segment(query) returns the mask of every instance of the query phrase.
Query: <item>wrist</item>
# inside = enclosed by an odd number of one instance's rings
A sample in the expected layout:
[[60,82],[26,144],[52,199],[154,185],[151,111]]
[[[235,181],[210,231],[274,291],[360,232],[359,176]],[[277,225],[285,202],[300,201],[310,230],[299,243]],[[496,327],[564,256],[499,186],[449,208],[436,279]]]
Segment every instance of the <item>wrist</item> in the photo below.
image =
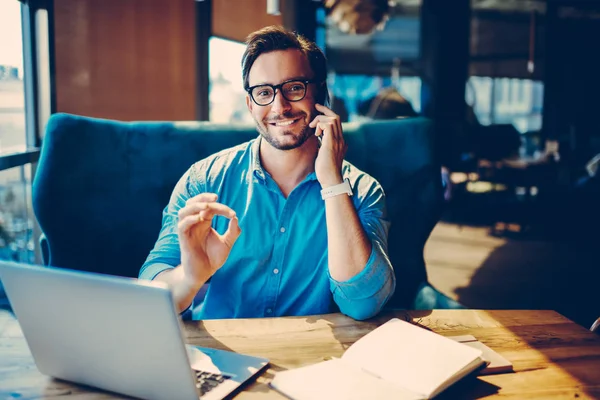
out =
[[322,189],[341,184],[344,181],[341,175],[342,174],[339,175],[325,178],[319,181],[321,185]]
[[180,284],[185,287],[189,290],[199,290],[213,274],[203,269],[200,271],[191,271],[191,269],[182,264],[181,266],[182,270]]

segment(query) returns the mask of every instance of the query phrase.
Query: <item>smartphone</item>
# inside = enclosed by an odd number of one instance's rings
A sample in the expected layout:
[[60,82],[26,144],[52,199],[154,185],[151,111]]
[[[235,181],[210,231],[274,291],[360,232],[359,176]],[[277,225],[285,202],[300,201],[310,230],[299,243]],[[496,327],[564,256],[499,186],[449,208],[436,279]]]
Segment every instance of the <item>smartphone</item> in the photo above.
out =
[[[329,107],[329,103],[328,94],[326,87],[321,90],[317,97],[317,103],[318,103],[325,106],[325,107]],[[318,142],[318,147],[320,148],[322,144],[322,136],[317,136]],[[317,115],[323,115],[323,113],[315,109],[316,116]],[[316,128],[315,131],[316,133]]]

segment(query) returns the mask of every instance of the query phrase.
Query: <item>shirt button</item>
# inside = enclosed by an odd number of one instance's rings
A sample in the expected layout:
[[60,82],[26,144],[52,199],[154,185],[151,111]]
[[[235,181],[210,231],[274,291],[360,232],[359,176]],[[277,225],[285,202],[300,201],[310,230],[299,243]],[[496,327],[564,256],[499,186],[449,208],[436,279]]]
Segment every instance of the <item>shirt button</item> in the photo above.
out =
[[271,314],[272,313],[272,309],[270,308],[269,308],[266,310],[267,314]]
[[280,230],[281,233],[284,233],[286,231],[285,227],[281,227]]
[[279,271],[277,268],[273,270],[274,275],[275,274],[278,274],[279,272]]

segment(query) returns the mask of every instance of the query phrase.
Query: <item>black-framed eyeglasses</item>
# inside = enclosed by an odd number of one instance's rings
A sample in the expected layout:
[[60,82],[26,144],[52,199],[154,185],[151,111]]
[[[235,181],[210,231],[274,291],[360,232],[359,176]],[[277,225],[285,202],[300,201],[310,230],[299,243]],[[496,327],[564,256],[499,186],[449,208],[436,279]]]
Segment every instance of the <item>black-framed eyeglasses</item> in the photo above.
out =
[[255,103],[260,106],[266,106],[270,104],[274,101],[277,91],[280,91],[285,99],[291,102],[296,102],[302,100],[306,96],[307,90],[307,85],[310,83],[316,83],[316,80],[289,80],[278,85],[264,84],[253,86],[246,89],[247,92]]

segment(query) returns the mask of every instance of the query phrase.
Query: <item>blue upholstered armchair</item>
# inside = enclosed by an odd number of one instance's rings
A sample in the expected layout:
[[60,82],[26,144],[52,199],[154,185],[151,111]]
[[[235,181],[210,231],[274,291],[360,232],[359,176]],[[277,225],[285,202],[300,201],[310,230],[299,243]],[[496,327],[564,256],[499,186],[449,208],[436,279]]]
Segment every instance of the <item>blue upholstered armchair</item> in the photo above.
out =
[[[193,163],[218,151],[241,143],[257,136],[254,126],[234,126],[197,122],[143,122],[127,123],[56,113],[49,119],[33,188],[33,209],[45,236],[42,241],[45,263],[56,266],[131,277],[135,277],[157,238],[161,223],[162,212],[178,179]],[[432,155],[432,130],[428,120],[417,118],[343,125],[348,147],[347,160],[378,179],[386,192],[391,226],[389,241],[390,258],[397,274],[397,290],[388,306],[417,309],[451,308],[460,306],[427,284],[427,276],[423,256],[425,242],[440,216],[442,204],[440,170]]]

